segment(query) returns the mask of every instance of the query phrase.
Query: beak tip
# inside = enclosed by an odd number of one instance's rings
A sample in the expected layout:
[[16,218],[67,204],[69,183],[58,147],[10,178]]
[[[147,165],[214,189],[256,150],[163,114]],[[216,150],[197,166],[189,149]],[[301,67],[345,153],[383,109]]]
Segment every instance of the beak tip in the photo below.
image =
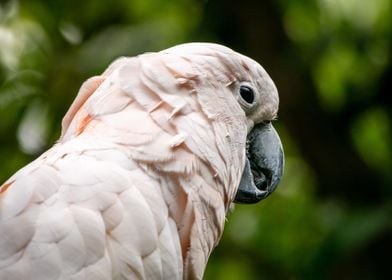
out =
[[258,202],[267,197],[270,193],[268,191],[260,190],[262,191],[254,192],[238,192],[234,200],[235,203],[244,204],[253,204]]

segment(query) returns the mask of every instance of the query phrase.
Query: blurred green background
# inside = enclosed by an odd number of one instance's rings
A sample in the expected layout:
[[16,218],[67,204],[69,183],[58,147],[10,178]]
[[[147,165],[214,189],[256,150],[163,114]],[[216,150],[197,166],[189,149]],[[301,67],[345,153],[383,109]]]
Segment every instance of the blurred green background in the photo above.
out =
[[388,0],[359,1],[351,0],[234,1],[230,0],[143,0],[77,1],[27,0],[23,1],[0,1],[0,182],[4,181],[14,172],[51,146],[59,136],[61,120],[84,80],[103,71],[112,60],[120,56],[131,56],[148,51],[157,51],[179,43],[194,41],[207,41],[221,43],[259,61],[271,75],[280,91],[281,103],[280,115],[276,125],[284,144],[286,155],[286,169],[280,188],[268,199],[258,205],[239,205],[228,218],[224,237],[211,257],[204,279],[387,279],[391,273],[392,247],[391,228],[392,144],[392,2]]

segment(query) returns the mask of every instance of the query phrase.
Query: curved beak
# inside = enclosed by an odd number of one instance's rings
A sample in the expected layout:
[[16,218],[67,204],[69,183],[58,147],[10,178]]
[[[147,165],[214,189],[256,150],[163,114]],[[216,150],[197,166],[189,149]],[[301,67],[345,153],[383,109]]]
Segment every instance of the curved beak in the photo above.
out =
[[247,157],[244,169],[238,190],[234,202],[247,204],[259,202],[261,200],[265,198],[275,190],[279,183],[283,173],[284,165],[284,156],[282,144],[278,135],[271,123],[266,124],[263,123],[256,125],[248,135]]

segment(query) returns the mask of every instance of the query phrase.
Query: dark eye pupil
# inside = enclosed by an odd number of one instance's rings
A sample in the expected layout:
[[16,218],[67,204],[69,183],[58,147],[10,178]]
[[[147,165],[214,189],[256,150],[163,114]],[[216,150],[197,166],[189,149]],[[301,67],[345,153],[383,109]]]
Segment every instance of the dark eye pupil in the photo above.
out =
[[240,89],[240,94],[241,96],[247,103],[252,104],[254,101],[254,94],[253,89],[247,86],[241,86]]

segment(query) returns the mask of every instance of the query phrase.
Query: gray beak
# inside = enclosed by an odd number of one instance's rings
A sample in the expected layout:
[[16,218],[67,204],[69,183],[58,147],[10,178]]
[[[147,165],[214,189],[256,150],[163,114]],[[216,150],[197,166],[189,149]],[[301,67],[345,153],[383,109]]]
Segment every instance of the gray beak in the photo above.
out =
[[271,123],[262,123],[255,126],[249,134],[248,139],[247,157],[245,166],[237,193],[234,202],[247,204],[259,202],[261,200],[265,198],[274,191],[279,183],[283,173],[284,165],[284,157],[282,144],[278,135]]

